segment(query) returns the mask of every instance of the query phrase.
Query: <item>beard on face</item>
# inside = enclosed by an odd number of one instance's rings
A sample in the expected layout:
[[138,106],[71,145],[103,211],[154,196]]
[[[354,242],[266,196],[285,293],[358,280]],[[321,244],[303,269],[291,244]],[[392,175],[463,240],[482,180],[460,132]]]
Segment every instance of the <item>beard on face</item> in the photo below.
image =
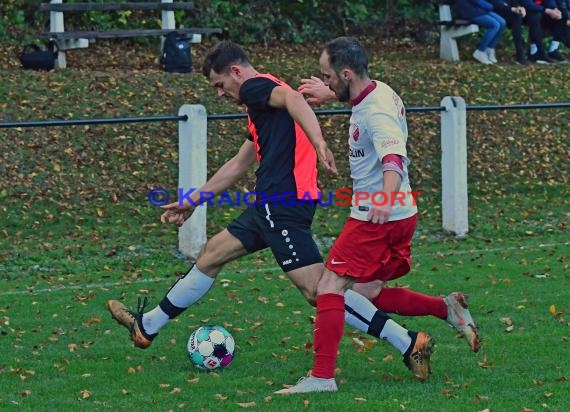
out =
[[334,90],[337,97],[340,102],[348,102],[350,99],[350,87],[348,81],[343,80],[339,78],[339,84],[337,88],[337,90]]

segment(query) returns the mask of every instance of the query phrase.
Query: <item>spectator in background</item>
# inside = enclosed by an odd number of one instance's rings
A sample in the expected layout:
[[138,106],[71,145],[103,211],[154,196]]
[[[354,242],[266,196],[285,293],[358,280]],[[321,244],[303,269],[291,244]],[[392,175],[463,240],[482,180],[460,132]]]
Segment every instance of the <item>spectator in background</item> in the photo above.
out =
[[495,48],[506,25],[505,19],[493,11],[493,5],[485,0],[456,0],[456,10],[457,18],[468,20],[486,29],[484,34],[480,41],[478,46],[473,55],[476,60],[483,64],[492,64],[497,63]]
[[[516,62],[521,65],[527,65],[528,61],[526,55],[522,32],[522,28],[523,20],[526,16],[526,12],[525,8],[521,6],[520,1],[516,0],[488,0],[493,6],[495,12],[505,19],[507,26],[511,31],[516,53]],[[536,24],[539,24],[538,19]]]
[[570,49],[570,0],[557,0],[557,7],[561,10],[562,16],[562,20],[564,23],[563,37],[563,41],[566,47]]
[[[565,41],[566,27],[566,22],[563,18],[562,12],[558,7],[557,0],[523,0],[524,7],[526,8],[528,14],[537,14],[541,20],[542,28],[552,34],[552,40],[549,46],[546,57],[552,62],[560,62],[566,60],[558,51],[560,43]],[[539,45],[535,43],[531,43],[529,56],[531,61],[539,63],[541,59]]]
[[528,26],[530,41],[533,50],[531,55],[534,62],[541,64],[553,63],[556,61],[550,58],[545,51],[543,44],[543,31],[541,25],[542,14],[538,12],[528,12],[524,6],[525,0],[488,0],[494,5],[494,10],[506,20],[508,26],[511,30],[516,51],[516,63],[523,65],[528,65],[522,32],[522,24]]

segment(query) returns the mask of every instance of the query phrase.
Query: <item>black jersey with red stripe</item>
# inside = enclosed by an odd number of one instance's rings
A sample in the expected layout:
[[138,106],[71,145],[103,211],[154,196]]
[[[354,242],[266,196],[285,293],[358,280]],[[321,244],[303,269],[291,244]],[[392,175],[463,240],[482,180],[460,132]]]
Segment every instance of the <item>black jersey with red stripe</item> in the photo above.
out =
[[293,119],[286,109],[271,108],[268,103],[273,89],[278,86],[291,87],[279,79],[269,74],[259,74],[244,82],[239,91],[240,100],[246,105],[248,113],[248,126],[251,139],[256,147],[259,166],[256,172],[256,183],[255,190],[259,197],[263,195],[272,196],[276,194],[296,194],[298,199],[318,199],[319,191],[317,184],[317,157],[314,149],[304,131]]

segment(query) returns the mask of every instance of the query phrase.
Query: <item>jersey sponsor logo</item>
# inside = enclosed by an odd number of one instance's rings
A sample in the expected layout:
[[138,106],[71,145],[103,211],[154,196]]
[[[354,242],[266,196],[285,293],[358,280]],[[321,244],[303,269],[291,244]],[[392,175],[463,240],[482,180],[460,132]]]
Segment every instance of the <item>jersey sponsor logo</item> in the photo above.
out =
[[381,145],[382,148],[385,148],[391,146],[395,146],[400,144],[400,140],[396,138],[390,138],[392,137],[382,140]]
[[365,152],[363,148],[359,149],[355,149],[351,147],[349,147],[349,157],[352,158],[361,158],[365,156]]
[[392,96],[394,103],[398,111],[398,115],[399,119],[403,119],[405,116],[405,108],[401,99],[398,95],[394,92]]
[[358,141],[359,137],[359,129],[358,125],[355,125],[352,131],[351,130],[352,137],[355,142]]

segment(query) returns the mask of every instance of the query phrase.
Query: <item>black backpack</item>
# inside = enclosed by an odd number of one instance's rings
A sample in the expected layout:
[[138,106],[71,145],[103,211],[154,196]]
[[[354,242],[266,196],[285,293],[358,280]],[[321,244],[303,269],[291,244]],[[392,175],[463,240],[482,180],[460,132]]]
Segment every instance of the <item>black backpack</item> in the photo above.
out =
[[19,58],[23,68],[37,70],[44,70],[48,71],[54,69],[55,61],[58,57],[58,47],[55,41],[48,41],[43,48],[33,43],[25,45],[19,55]]
[[178,32],[174,31],[166,34],[160,60],[163,69],[168,72],[186,73],[192,71],[192,62],[191,47],[189,42],[187,36]]

